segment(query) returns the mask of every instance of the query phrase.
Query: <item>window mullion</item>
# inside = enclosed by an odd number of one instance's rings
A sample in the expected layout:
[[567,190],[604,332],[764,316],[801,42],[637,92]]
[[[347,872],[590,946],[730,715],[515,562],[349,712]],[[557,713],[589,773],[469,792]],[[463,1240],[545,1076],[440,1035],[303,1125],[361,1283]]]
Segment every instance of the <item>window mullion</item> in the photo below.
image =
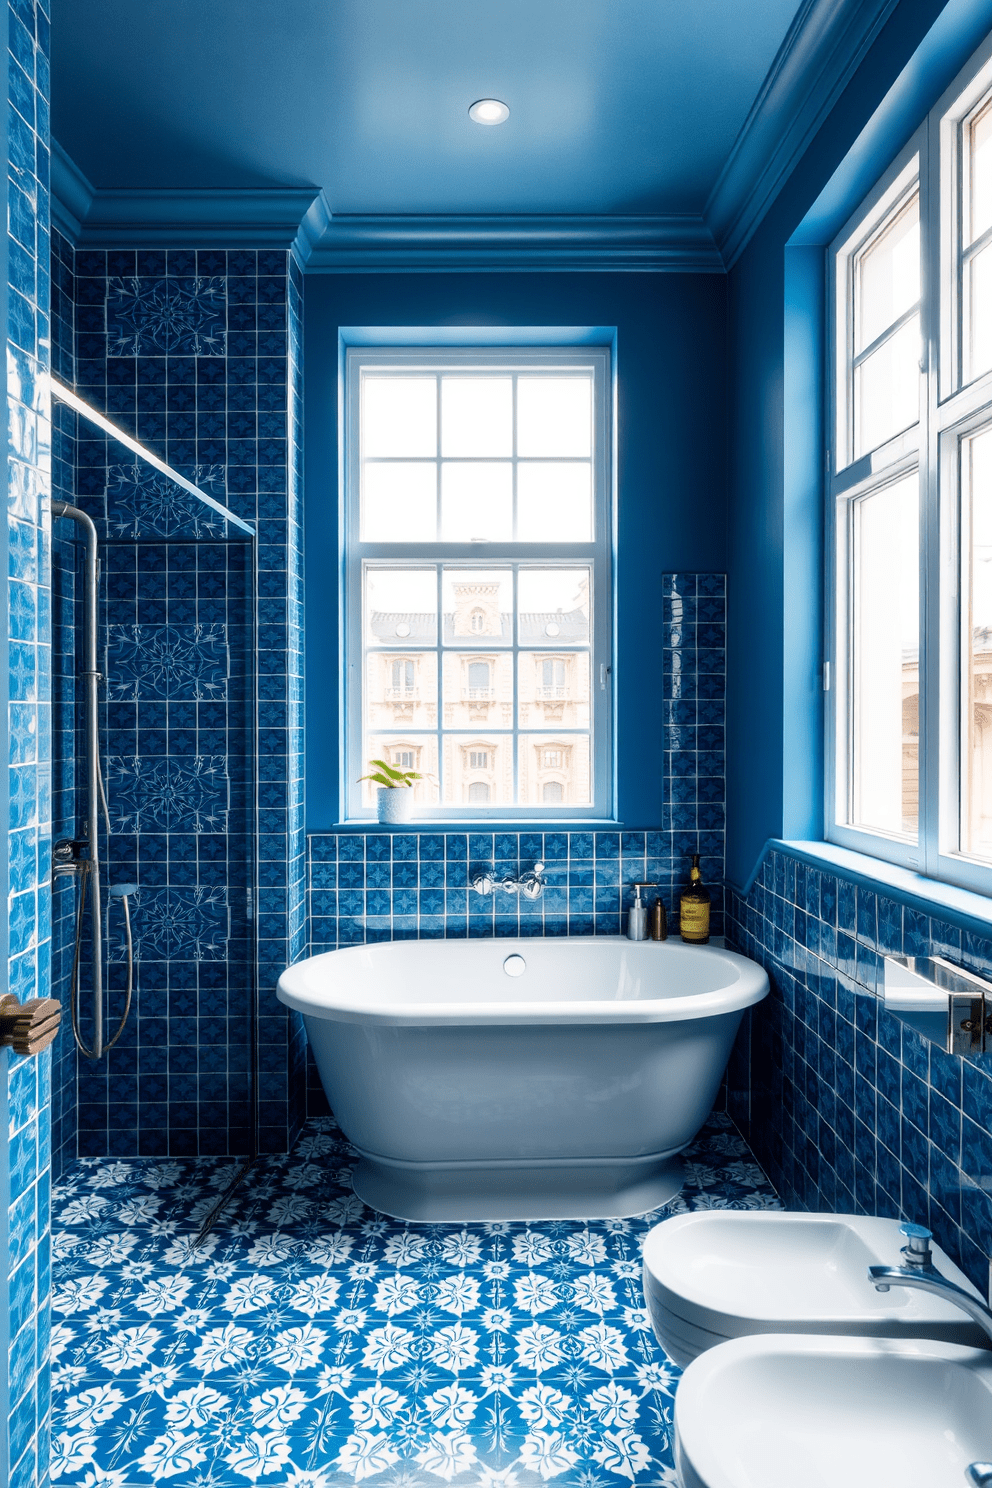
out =
[[940,745],[947,724],[942,711],[941,639],[940,498],[937,464],[936,424],[941,311],[939,193],[939,150],[934,149],[933,133],[928,131],[920,156],[921,285],[920,311],[922,356],[919,467],[920,501],[920,626],[918,751],[919,797],[919,853],[916,865],[927,875],[936,872],[942,831],[941,812]]
[[919,313],[921,308],[921,302],[917,301],[905,311],[874,339],[872,343],[853,356],[851,362],[852,372],[872,356],[901,329]]
[[992,243],[992,226],[961,250],[962,265],[966,265],[969,260],[981,252]]

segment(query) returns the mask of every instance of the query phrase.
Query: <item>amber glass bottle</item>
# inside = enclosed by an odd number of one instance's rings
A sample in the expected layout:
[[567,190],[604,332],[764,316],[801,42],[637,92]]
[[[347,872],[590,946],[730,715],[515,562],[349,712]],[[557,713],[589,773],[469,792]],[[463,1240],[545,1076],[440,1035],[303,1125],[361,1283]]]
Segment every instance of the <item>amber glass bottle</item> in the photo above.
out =
[[693,854],[689,885],[683,891],[680,898],[680,934],[683,941],[701,944],[708,943],[710,932],[710,913],[711,895],[702,883],[698,854]]

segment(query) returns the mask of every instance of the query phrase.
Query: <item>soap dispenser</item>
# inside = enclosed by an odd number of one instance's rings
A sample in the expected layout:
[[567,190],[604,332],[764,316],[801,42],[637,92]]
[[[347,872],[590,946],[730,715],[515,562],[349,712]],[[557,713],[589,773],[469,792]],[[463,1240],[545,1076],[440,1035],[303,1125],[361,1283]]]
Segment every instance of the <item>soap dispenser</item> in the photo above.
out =
[[648,937],[648,909],[641,898],[641,891],[649,887],[658,886],[652,882],[636,882],[631,885],[634,892],[634,902],[628,913],[626,934],[628,939],[635,941],[645,941]]

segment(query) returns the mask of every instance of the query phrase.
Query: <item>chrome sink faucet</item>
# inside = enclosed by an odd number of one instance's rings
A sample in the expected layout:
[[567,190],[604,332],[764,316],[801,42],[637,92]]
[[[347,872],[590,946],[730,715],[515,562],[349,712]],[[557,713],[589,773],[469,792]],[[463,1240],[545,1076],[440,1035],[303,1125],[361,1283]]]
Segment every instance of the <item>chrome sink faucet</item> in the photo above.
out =
[[[930,1244],[932,1233],[924,1227],[910,1223],[905,1223],[900,1226],[900,1233],[907,1237],[907,1243],[900,1251],[906,1263],[902,1266],[869,1265],[868,1276],[878,1292],[887,1292],[892,1284],[919,1289],[944,1298],[961,1308],[979,1325],[992,1341],[992,1310],[981,1301],[949,1280],[933,1265]],[[972,1480],[982,1483],[984,1478]]]
[[517,879],[509,875],[498,881],[489,871],[477,875],[472,879],[471,886],[474,891],[483,896],[490,895],[497,889],[513,894],[520,894],[529,899],[535,900],[541,896],[545,883],[545,864],[539,860],[531,870],[524,872]]

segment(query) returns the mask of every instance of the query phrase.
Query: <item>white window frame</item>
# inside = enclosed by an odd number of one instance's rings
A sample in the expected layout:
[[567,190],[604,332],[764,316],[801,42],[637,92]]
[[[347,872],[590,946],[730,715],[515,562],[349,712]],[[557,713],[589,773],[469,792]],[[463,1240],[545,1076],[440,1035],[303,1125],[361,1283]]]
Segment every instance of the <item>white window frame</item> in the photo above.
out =
[[[553,823],[615,819],[611,681],[613,673],[613,509],[611,432],[612,360],[608,346],[418,347],[348,346],[345,357],[343,406],[345,499],[342,505],[341,541],[344,582],[342,651],[343,669],[343,731],[342,820],[347,823],[374,820],[376,812],[363,801],[358,778],[368,772],[363,756],[363,665],[362,610],[365,567],[370,565],[461,566],[471,570],[485,566],[590,567],[590,750],[591,798],[588,805],[511,805],[417,804],[417,820],[481,824],[488,820]],[[589,369],[593,375],[593,538],[592,542],[363,543],[360,525],[360,384],[363,370],[465,369],[469,367],[499,372],[540,368]],[[526,739],[531,732],[586,735],[586,730],[545,729],[520,731],[515,723],[510,738]],[[520,646],[516,634],[512,647],[499,649],[513,656],[515,700],[518,651],[534,649]],[[437,637],[439,699],[442,682],[442,638]]]
[[[828,249],[828,338],[827,479],[825,565],[825,839],[980,893],[992,894],[992,867],[960,849],[962,708],[960,659],[963,641],[960,578],[961,448],[968,435],[992,424],[992,369],[969,381],[963,363],[962,317],[966,310],[960,249],[962,198],[962,127],[992,85],[992,41],[991,37],[965,67]],[[918,466],[920,473],[920,585],[919,810],[917,841],[851,825],[850,716],[850,536],[854,502]],[[857,251],[906,192],[914,161],[918,161],[921,235],[921,413],[920,423],[855,461],[848,398],[852,262]]]

